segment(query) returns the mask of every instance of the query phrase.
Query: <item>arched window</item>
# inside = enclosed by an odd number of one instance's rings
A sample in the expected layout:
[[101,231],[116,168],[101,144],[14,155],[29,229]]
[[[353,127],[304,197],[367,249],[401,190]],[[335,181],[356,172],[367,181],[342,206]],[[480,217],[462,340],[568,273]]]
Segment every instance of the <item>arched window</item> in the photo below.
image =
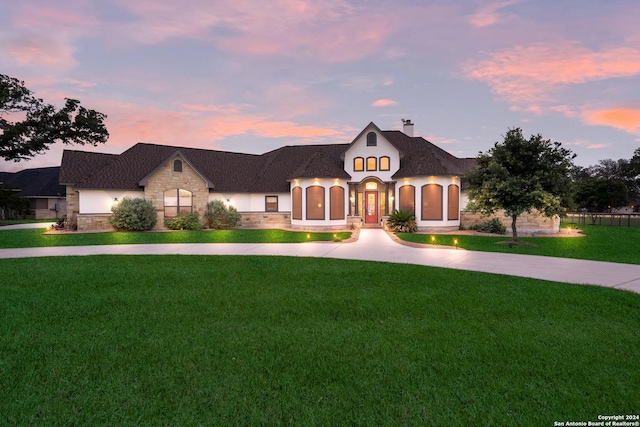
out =
[[367,171],[376,171],[377,169],[377,161],[376,157],[368,157],[367,160]]
[[292,219],[298,220],[302,220],[302,191],[301,187],[297,186],[292,189]]
[[369,132],[367,135],[367,146],[377,146],[377,134],[374,132]]
[[360,157],[355,157],[354,160],[354,171],[364,171],[364,158]]
[[321,186],[311,186],[306,188],[306,220],[325,220],[325,188]]
[[344,198],[344,188],[339,186],[332,186],[330,189],[330,219],[332,220],[345,219]]
[[442,205],[443,187],[437,184],[428,184],[423,186],[422,187],[422,220],[442,220],[443,217],[442,212]]
[[412,212],[415,214],[415,187],[411,185],[404,185],[399,188],[399,210],[404,210]]
[[172,189],[164,192],[164,216],[168,218],[177,216],[181,213],[192,213],[193,197],[191,191],[180,189]]
[[459,220],[459,188],[456,184],[451,184],[448,188],[448,220]]
[[379,170],[382,171],[389,171],[390,169],[390,159],[388,156],[384,156],[379,159]]
[[176,159],[175,161],[174,159],[173,168],[174,172],[182,172],[182,161],[178,159]]

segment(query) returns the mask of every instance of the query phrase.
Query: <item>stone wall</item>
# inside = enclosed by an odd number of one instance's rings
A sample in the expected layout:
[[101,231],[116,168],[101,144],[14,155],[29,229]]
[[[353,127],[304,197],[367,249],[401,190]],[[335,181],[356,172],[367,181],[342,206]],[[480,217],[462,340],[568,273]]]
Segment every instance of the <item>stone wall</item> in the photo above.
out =
[[[559,232],[560,226],[560,220],[559,216],[549,218],[537,213],[523,213],[518,219],[516,223],[518,233],[535,233],[554,234]],[[507,229],[507,234],[511,234],[511,218],[505,216],[502,210],[490,216],[486,216],[480,213],[475,213],[467,211],[461,212],[461,225],[467,229],[471,227],[487,221],[493,218],[498,218]]]
[[114,231],[109,222],[110,214],[81,214],[76,216],[77,230],[86,232],[89,231]]
[[240,212],[241,215],[240,226],[255,228],[287,228],[291,226],[291,217],[290,212]]
[[[175,156],[170,159],[161,166],[149,179],[144,192],[144,197],[152,202],[157,212],[157,220],[156,229],[164,229],[164,192],[168,190],[177,189],[183,189],[192,192],[192,205],[193,211],[198,213],[202,216],[206,208],[209,192],[206,182],[186,161],[179,156]],[[175,159],[182,160],[182,172],[174,172],[173,167]]]
[[66,187],[66,206],[67,222],[68,226],[71,230],[75,229],[77,221],[77,216],[79,213],[79,195],[78,191],[74,190],[72,186],[68,185]]

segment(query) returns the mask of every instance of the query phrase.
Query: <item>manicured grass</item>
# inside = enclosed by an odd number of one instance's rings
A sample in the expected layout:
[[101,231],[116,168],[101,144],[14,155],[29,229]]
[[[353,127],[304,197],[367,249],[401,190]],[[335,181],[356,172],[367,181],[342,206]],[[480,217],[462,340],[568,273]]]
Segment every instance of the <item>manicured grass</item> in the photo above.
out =
[[468,250],[536,255],[593,260],[616,262],[634,264],[640,264],[640,228],[632,228],[609,226],[585,226],[584,231],[585,237],[519,237],[519,240],[535,244],[537,247],[525,246],[510,246],[496,243],[510,240],[510,236],[495,236],[439,235],[399,233],[398,237],[403,240],[413,242],[428,244],[432,243],[431,237],[435,237],[435,244],[455,246],[454,240],[458,240],[458,246]]
[[300,243],[310,241],[327,241],[348,239],[352,233],[346,232],[300,232],[272,229],[245,229],[166,232],[123,232],[101,233],[54,234],[44,235],[42,229],[27,229],[23,230],[0,230],[0,248],[59,246],[101,245],[122,244],[152,244],[175,243]]
[[57,425],[470,425],[552,425],[555,420],[596,420],[598,414],[634,414],[640,405],[640,295],[606,288],[581,286],[416,266],[323,259],[263,257],[142,256],[102,256],[0,260],[3,277],[0,286],[0,424]]
[[39,219],[38,220],[34,219],[3,219],[5,220],[0,220],[0,226],[7,225],[25,224],[36,223],[53,223],[57,221],[58,220],[53,219],[49,219],[45,220]]

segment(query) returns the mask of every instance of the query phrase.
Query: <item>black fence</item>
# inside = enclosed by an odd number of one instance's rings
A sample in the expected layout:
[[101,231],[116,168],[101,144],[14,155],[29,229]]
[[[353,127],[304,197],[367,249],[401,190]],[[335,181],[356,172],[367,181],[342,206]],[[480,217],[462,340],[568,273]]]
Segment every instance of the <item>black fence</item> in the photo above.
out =
[[566,213],[562,220],[562,222],[566,224],[589,225],[618,226],[625,227],[640,227],[640,213],[602,213],[580,212],[573,213]]

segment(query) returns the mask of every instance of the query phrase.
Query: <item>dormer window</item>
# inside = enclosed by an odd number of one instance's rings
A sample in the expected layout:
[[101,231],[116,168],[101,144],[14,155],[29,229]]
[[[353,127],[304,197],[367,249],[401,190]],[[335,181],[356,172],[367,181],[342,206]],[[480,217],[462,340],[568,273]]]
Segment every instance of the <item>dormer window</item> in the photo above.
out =
[[367,146],[377,146],[377,134],[374,132],[369,132],[367,135]]
[[177,159],[176,159],[173,164],[173,171],[176,172],[182,172],[182,161]]

